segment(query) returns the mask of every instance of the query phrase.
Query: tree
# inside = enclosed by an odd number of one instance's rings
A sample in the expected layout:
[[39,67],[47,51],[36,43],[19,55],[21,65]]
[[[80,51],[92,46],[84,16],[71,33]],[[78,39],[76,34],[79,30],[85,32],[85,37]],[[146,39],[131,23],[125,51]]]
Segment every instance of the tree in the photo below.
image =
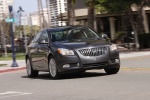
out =
[[68,25],[74,25],[75,19],[75,11],[74,13],[75,8],[75,4],[76,0],[67,0],[67,10],[68,14],[67,12],[68,16]]
[[[134,32],[135,42],[137,51],[139,49],[138,36],[137,34],[139,33],[143,33],[144,32],[143,25],[143,18],[142,13],[143,13],[142,11],[144,6],[149,4],[150,0],[96,0],[98,3],[97,4],[105,8],[108,13],[124,13],[125,16],[128,16],[130,22],[132,26],[132,28]],[[138,12],[138,16],[136,22],[133,17],[133,14],[131,6],[131,5],[135,4],[139,6]]]
[[29,36],[33,36],[40,31],[40,26],[35,25],[31,26],[25,25],[26,26],[20,25],[15,27],[16,28],[15,35],[16,37],[20,37],[21,34],[22,36],[22,32],[26,32],[26,35]]
[[0,46],[1,44],[3,49],[4,47],[5,57],[7,57],[7,49],[6,44],[7,46],[7,41],[11,39],[9,39],[10,37],[8,33],[10,32],[8,31],[10,27],[9,28],[9,24],[4,21],[6,20],[2,20],[0,23],[0,34],[1,32],[0,41]]
[[86,3],[87,1],[88,11],[88,27],[92,29],[94,29],[95,15],[95,6],[94,8],[95,4],[95,0],[87,0]]

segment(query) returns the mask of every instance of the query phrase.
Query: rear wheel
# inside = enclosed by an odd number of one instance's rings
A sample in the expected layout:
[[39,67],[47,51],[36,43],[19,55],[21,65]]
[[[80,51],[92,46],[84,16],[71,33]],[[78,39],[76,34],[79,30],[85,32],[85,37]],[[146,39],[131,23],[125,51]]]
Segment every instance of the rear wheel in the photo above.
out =
[[104,68],[105,72],[110,75],[111,74],[117,74],[119,72],[120,68],[120,66],[118,66],[116,67]]
[[33,77],[37,77],[38,75],[38,71],[34,70],[33,71],[32,65],[30,59],[27,59],[26,66],[27,73],[28,77],[33,78]]
[[59,78],[59,73],[57,69],[57,65],[55,59],[51,57],[49,61],[49,69],[50,77],[51,75],[52,79],[56,79]]

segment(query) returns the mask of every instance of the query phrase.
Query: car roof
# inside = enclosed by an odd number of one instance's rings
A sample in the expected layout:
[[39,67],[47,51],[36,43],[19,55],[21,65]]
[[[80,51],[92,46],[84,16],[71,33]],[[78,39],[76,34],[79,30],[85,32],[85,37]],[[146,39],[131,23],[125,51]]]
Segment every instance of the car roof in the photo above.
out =
[[49,28],[44,29],[47,31],[61,31],[67,29],[71,29],[79,27],[84,27],[86,26],[81,26],[77,25],[79,26],[61,26]]

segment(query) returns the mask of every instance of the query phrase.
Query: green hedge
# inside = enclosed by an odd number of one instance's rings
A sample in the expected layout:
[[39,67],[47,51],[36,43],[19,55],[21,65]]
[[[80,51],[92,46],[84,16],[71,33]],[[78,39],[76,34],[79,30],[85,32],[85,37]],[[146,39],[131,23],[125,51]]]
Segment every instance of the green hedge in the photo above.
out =
[[150,33],[143,33],[145,34],[140,34],[138,35],[140,47],[140,49],[149,48],[150,48]]

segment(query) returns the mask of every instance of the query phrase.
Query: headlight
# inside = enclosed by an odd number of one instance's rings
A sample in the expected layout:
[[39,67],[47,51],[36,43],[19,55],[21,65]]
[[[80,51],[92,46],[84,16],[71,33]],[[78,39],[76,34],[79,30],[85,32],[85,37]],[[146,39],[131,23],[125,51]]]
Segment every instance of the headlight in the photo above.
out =
[[113,43],[110,47],[111,50],[114,51],[112,50],[117,50],[117,46],[114,44]]
[[57,52],[63,55],[74,55],[74,52],[71,50],[63,48],[60,48],[56,51],[59,51]]

